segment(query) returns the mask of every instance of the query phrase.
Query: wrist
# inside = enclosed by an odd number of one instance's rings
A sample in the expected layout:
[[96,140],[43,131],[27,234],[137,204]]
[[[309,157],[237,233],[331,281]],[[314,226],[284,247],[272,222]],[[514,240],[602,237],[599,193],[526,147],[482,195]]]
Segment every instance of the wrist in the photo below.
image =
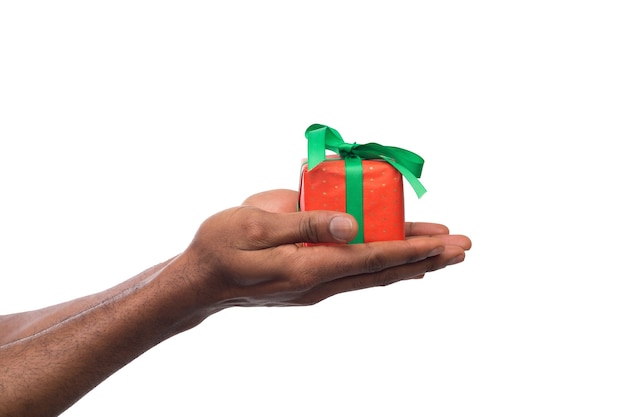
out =
[[197,267],[198,263],[193,261],[193,257],[186,251],[174,258],[151,279],[162,305],[162,309],[171,315],[170,319],[179,327],[178,332],[194,327],[208,317],[228,307],[224,302],[221,293],[216,286],[211,286],[206,277],[210,275],[206,271],[202,271]]

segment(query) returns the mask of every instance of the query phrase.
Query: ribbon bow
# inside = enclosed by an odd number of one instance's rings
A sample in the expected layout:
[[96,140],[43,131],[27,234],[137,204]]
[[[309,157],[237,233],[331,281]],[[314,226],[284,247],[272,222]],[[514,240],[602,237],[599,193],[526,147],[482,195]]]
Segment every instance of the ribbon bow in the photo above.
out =
[[416,154],[405,149],[389,146],[384,146],[376,143],[358,144],[347,144],[336,130],[327,126],[319,124],[313,124],[304,132],[308,142],[308,166],[310,170],[326,159],[325,150],[327,149],[335,152],[347,160],[351,158],[364,159],[382,159],[392,165],[405,177],[416,193],[419,199],[423,196],[426,190],[419,180],[424,162],[423,158]]

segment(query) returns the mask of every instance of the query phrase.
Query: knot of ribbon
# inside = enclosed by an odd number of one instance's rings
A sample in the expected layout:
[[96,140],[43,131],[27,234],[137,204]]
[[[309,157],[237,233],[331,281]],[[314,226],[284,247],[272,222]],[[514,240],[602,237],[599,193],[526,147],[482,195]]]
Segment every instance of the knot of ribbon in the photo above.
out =
[[342,158],[353,157],[358,156],[358,153],[357,153],[353,150],[360,145],[353,143],[352,144],[346,143],[342,143],[337,146],[338,155],[339,154]]

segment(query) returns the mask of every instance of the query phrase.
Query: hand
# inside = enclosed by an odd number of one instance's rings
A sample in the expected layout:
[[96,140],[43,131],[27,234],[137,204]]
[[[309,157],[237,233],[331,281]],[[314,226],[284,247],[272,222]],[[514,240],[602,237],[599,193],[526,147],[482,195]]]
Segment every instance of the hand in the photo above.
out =
[[374,242],[365,244],[302,247],[301,242],[322,243],[346,243],[356,235],[357,225],[353,217],[346,214],[328,211],[296,212],[297,192],[288,190],[275,190],[254,195],[244,201],[244,205],[217,213],[202,224],[191,244],[183,254],[188,268],[188,276],[200,303],[219,303],[221,307],[238,306],[310,305],[339,293],[389,284],[403,280],[423,277],[425,273],[463,261],[465,252],[471,245],[469,238],[461,235],[450,235],[446,226],[430,223],[406,223],[407,240],[401,241]]

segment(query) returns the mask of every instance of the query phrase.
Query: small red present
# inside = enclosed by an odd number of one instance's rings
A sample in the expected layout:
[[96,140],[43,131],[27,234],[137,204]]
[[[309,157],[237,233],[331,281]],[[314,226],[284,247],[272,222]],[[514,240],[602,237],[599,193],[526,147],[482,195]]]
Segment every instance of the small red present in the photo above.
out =
[[[303,161],[300,179],[299,211],[328,210],[346,212],[352,214],[359,224],[359,231],[352,243],[358,243],[405,239],[403,175],[409,181],[419,198],[426,191],[417,178],[421,175],[423,160],[420,156],[404,149],[371,143],[362,145],[345,143],[337,131],[327,126],[315,124],[310,126],[305,133],[308,143],[308,159]],[[326,155],[326,149],[334,151],[335,155]]]

